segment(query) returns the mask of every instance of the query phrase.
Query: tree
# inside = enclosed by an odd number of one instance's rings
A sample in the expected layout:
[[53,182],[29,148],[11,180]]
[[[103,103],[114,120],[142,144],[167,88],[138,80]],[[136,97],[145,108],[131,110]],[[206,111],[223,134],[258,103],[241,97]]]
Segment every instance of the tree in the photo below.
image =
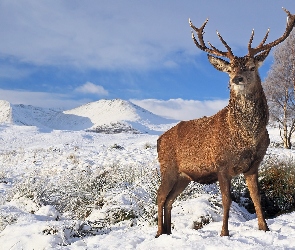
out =
[[274,62],[263,84],[269,107],[270,115],[271,120],[278,122],[280,131],[280,135],[284,143],[284,147],[289,149],[292,147],[291,138],[292,135],[295,131],[295,61],[295,31],[293,30],[285,41],[275,49],[274,54]]

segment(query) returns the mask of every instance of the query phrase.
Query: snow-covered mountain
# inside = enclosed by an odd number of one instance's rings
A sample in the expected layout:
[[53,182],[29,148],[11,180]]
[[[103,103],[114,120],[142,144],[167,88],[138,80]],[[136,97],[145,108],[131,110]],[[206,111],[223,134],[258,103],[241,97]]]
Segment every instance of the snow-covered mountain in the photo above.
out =
[[128,101],[117,99],[113,100],[101,100],[83,105],[74,109],[65,111],[60,111],[52,109],[41,108],[22,104],[15,105],[6,101],[0,100],[0,123],[5,123],[30,126],[35,126],[41,129],[68,130],[87,130],[96,132],[111,133],[129,132],[136,133],[159,133],[165,131],[178,121],[164,118],[156,115]]

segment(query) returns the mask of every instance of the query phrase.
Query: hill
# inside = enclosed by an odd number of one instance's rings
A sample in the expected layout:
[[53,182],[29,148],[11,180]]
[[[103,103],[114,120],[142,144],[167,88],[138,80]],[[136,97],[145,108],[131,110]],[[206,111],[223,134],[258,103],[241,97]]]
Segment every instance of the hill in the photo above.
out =
[[18,125],[35,126],[41,129],[58,130],[72,130],[76,131],[81,130],[85,130],[104,133],[118,133],[122,132],[141,133],[149,133],[153,134],[163,132],[173,125],[177,121],[164,118],[156,115],[128,101],[117,99],[112,100],[101,100],[89,103],[70,110],[62,111],[51,109],[42,108],[21,104],[15,105],[6,101],[0,100],[0,123],[6,123]]

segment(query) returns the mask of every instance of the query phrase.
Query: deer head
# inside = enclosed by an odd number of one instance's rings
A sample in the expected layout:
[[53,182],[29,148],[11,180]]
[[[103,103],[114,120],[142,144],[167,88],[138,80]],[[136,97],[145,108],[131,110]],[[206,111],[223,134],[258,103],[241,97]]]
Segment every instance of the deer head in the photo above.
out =
[[[218,70],[228,73],[230,78],[230,89],[237,95],[245,95],[254,91],[258,82],[260,85],[260,78],[258,72],[258,68],[260,67],[272,48],[282,42],[287,38],[295,24],[295,15],[293,15],[287,10],[283,8],[287,15],[288,16],[286,29],[283,35],[279,38],[272,42],[265,44],[269,33],[269,29],[260,44],[256,47],[252,49],[252,43],[254,36],[254,29],[252,32],[248,45],[248,54],[242,57],[238,57],[234,55],[230,47],[218,32],[217,33],[220,40],[227,50],[226,52],[218,49],[209,42],[208,43],[210,47],[206,47],[203,37],[205,27],[209,19],[207,19],[200,28],[195,27],[189,19],[189,23],[192,29],[196,32],[198,40],[196,38],[192,30],[192,37],[195,44],[199,49],[208,53],[209,62]],[[229,61],[219,58],[224,57],[230,60]]]

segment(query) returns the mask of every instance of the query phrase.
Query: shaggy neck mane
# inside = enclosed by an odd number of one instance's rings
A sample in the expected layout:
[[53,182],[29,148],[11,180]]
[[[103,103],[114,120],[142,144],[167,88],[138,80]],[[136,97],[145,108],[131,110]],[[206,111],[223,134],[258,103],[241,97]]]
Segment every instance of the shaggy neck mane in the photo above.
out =
[[265,131],[269,116],[267,102],[261,84],[253,93],[245,95],[240,95],[242,94],[237,95],[231,90],[231,96],[228,107],[229,113],[228,119],[230,124],[240,131],[242,130],[247,137],[258,138],[261,133]]

